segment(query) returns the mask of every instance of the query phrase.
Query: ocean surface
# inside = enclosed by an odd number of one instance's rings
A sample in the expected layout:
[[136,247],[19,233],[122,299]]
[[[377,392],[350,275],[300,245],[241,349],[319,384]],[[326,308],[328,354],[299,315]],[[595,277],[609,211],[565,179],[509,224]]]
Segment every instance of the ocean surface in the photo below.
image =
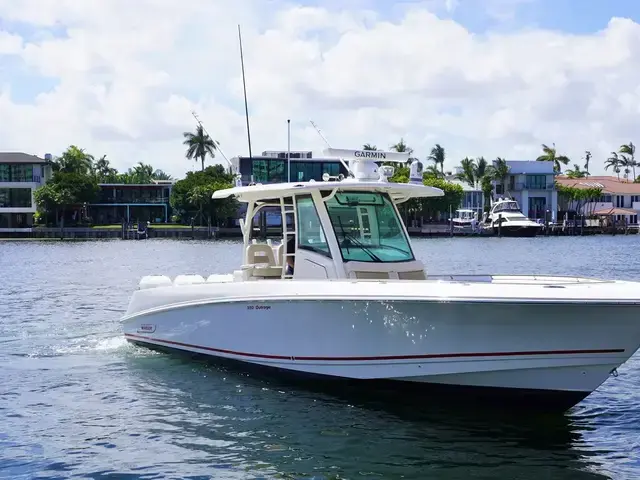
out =
[[[14,479],[58,478],[129,479],[175,478],[202,479],[617,479],[640,479],[640,362],[637,354],[586,400],[564,415],[504,414],[485,412],[470,404],[464,412],[424,404],[413,408],[368,398],[349,398],[305,389],[128,345],[123,339],[118,322],[141,276],[148,274],[227,273],[240,263],[241,243],[234,241],[157,240],[139,241],[64,242],[0,241],[0,477]],[[493,238],[414,239],[416,251],[430,273],[545,273],[640,279],[639,235],[609,237]]]

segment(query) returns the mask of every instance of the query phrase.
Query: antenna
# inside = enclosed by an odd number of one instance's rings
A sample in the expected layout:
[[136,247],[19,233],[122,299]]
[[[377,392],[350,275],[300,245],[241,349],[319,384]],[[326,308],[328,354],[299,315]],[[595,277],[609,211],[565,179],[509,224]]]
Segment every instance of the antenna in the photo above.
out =
[[250,134],[249,118],[246,88],[245,73],[244,67],[243,52],[240,25],[238,24],[239,45],[240,49],[240,55],[242,71],[243,86],[244,92],[245,113],[246,117],[247,131],[248,142],[249,154],[249,158],[252,159],[251,141]]
[[233,169],[233,165],[230,161],[226,156],[220,147],[220,143],[216,140],[213,140],[213,139],[200,119],[195,111],[191,111],[192,115],[200,126],[201,126],[206,135],[210,137],[215,143],[216,145],[216,150],[218,150],[225,160],[228,162],[232,169]]
[[[329,149],[330,150],[332,150],[332,147],[322,133],[318,126],[311,120],[310,121],[310,122],[315,129],[319,135],[323,140]],[[354,173],[352,171],[342,158],[342,157],[339,156],[337,157],[342,164],[345,168],[348,176],[354,177]]]
[[320,136],[323,140],[327,146],[327,147],[331,148],[331,146],[318,127],[311,119],[310,122]]
[[290,176],[291,170],[290,156],[291,144],[291,136],[290,123],[290,119],[287,120],[288,136],[288,140],[287,161],[287,166],[288,170],[287,179],[288,182],[291,182]]

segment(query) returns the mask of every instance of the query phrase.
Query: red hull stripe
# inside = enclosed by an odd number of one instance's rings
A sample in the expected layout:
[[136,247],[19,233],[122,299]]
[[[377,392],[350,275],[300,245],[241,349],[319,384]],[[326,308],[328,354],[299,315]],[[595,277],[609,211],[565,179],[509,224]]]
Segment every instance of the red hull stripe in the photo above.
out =
[[491,352],[467,353],[453,353],[406,355],[368,356],[337,356],[333,357],[321,356],[291,356],[251,353],[208,347],[132,334],[125,334],[125,338],[152,343],[170,345],[244,357],[277,360],[329,361],[369,361],[392,360],[436,359],[453,358],[488,357],[506,357],[552,355],[601,354],[609,354],[624,353],[624,349],[594,349],[570,350],[524,351]]

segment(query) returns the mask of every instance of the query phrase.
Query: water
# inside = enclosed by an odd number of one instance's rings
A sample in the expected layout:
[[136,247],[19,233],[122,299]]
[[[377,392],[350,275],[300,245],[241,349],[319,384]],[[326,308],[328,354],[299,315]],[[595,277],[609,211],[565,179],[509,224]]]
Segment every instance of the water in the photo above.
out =
[[[466,412],[388,404],[378,401],[310,391],[130,346],[122,339],[118,321],[142,274],[221,273],[233,269],[241,249],[239,242],[159,241],[113,241],[82,243],[36,242],[0,242],[0,477],[15,479],[52,478],[380,479],[557,478],[567,479],[640,478],[640,362],[636,355],[596,392],[566,415],[510,416],[478,411],[471,404]],[[417,254],[426,263],[429,273],[532,273],[571,274],[632,279],[640,278],[640,258],[637,254],[638,236],[516,239],[415,239]]]

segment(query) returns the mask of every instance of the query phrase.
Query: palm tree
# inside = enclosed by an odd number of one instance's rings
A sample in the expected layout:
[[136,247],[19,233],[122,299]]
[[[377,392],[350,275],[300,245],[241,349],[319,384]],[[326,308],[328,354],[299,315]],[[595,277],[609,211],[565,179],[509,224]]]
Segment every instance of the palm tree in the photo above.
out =
[[562,165],[567,165],[569,162],[569,157],[562,155],[558,155],[554,142],[552,147],[547,146],[546,144],[542,144],[543,154],[539,156],[536,160],[539,161],[549,161],[554,163],[554,172],[561,173]]
[[117,181],[116,179],[118,174],[118,170],[110,166],[110,162],[104,154],[100,159],[95,162],[94,169],[99,182],[108,183],[113,183]]
[[490,169],[490,175],[492,179],[499,182],[503,187],[503,195],[507,193],[506,184],[506,179],[509,174],[510,168],[505,159],[497,157],[494,162]]
[[376,146],[368,143],[364,144],[362,149],[366,151],[377,151],[377,146]]
[[617,152],[611,152],[611,157],[608,158],[605,162],[605,170],[608,170],[610,167],[617,173],[618,177],[618,181],[620,178],[619,176],[621,164],[621,158],[619,157]]
[[476,187],[476,165],[474,160],[466,157],[460,162],[460,173],[456,174],[457,179],[465,182],[472,187]]
[[432,149],[427,159],[435,163],[435,165],[440,167],[441,172],[444,177],[444,163],[446,155],[445,154],[445,150],[440,144],[436,144]]
[[589,173],[589,165],[592,155],[590,151],[585,151],[585,158],[584,156],[585,162],[584,166],[585,170],[585,175],[588,179]]
[[639,165],[635,160],[635,145],[631,142],[628,144],[624,144],[620,146],[619,153],[623,155],[624,159],[627,161],[625,165],[627,168],[630,167],[633,169],[633,177],[635,180],[636,176],[635,167]]
[[568,178],[584,178],[588,175],[588,171],[583,171],[581,170],[579,165],[578,164],[574,164],[572,170],[566,170],[565,173]]
[[441,178],[442,174],[438,168],[434,165],[429,165],[424,169],[423,174],[424,177],[437,178]]
[[156,169],[152,174],[151,178],[153,179],[151,180],[171,180],[173,179],[171,175],[167,173],[160,169]]
[[407,145],[404,141],[402,137],[398,143],[391,146],[390,149],[400,153],[408,153],[410,157],[411,156],[414,150]]
[[208,154],[211,158],[215,158],[215,152],[220,142],[215,141],[205,133],[203,126],[199,124],[196,128],[196,133],[186,132],[183,133],[184,139],[183,144],[188,147],[186,154],[186,157],[191,160],[196,159],[194,160],[200,159],[202,167],[202,171],[204,171],[204,166],[205,158]]
[[477,158],[475,165],[474,175],[476,183],[476,188],[481,185],[483,179],[486,175],[488,171],[489,165],[483,156]]
[[62,155],[54,161],[52,166],[54,171],[60,171],[68,173],[78,173],[82,174],[93,173],[94,167],[93,163],[94,157],[75,145],[71,145]]

